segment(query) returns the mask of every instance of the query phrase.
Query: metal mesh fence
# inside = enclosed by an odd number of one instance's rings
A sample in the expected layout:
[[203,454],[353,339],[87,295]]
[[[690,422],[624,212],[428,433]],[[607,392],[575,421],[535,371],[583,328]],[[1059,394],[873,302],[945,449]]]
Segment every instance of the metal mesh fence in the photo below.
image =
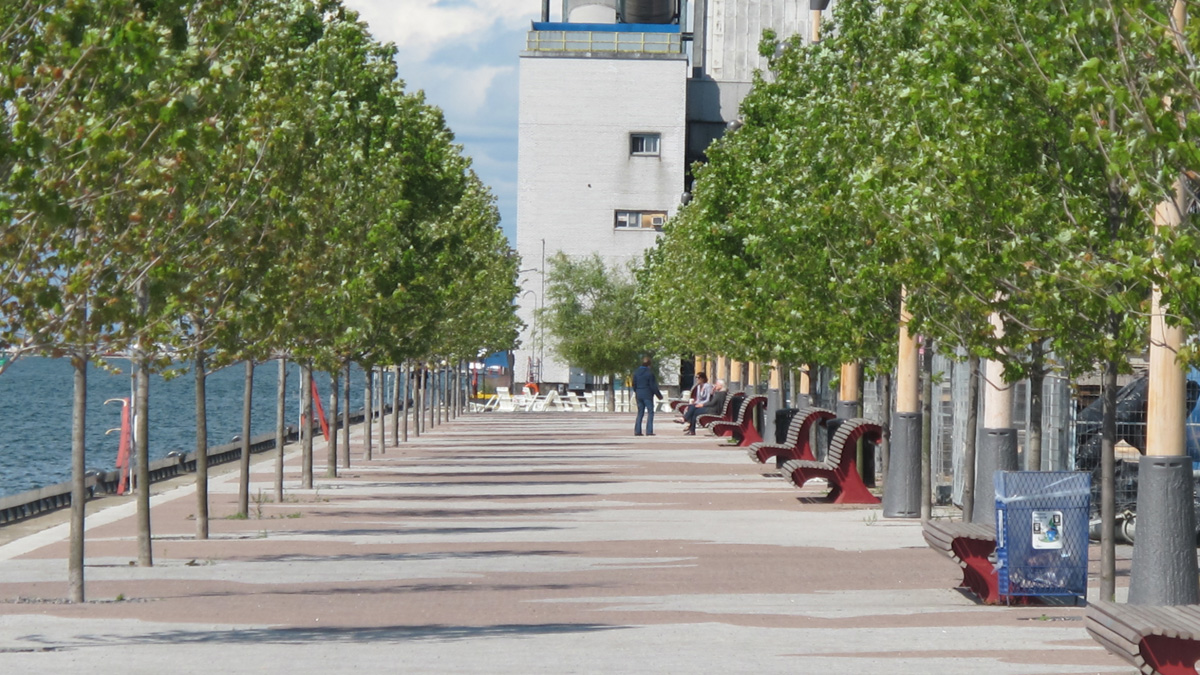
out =
[[[935,496],[940,503],[961,502],[963,467],[963,448],[965,443],[969,378],[969,368],[964,356],[959,361],[939,354],[933,358],[932,452],[931,461]],[[1061,470],[1074,468],[1071,458],[1072,400],[1070,383],[1065,377],[1052,373],[1043,380],[1041,470]],[[1030,401],[1028,380],[1014,383],[1012,420],[1017,432],[1020,466],[1031,469],[1026,462]],[[978,415],[982,424],[983,395],[981,387]]]
[[[1099,507],[1099,468],[1102,413],[1099,400],[1100,388],[1094,378],[1071,382],[1059,370],[1053,370],[1043,379],[1040,466],[1029,466],[1030,384],[1027,380],[1014,383],[1012,419],[1017,435],[1019,466],[1026,470],[1055,471],[1077,470],[1092,473],[1090,507],[1095,514]],[[966,433],[969,369],[964,353],[954,358],[936,354],[933,358],[931,435],[932,439],[931,471],[935,499],[941,504],[962,503],[963,451]],[[1116,498],[1118,512],[1136,509],[1138,460],[1145,447],[1146,424],[1145,379],[1136,375],[1123,377],[1117,405]],[[1186,432],[1188,451],[1194,461],[1200,461],[1200,411],[1193,403],[1200,394],[1200,370],[1189,373],[1189,398],[1190,412]],[[889,398],[879,380],[869,380],[863,386],[862,416],[883,421],[885,409],[894,409],[894,387]],[[812,405],[835,409],[837,395],[830,385],[837,371],[822,367],[815,372]],[[979,422],[982,428],[984,386],[981,382]],[[815,446],[820,456],[827,439],[818,436]],[[1052,368],[1056,365],[1051,355],[1047,362]]]

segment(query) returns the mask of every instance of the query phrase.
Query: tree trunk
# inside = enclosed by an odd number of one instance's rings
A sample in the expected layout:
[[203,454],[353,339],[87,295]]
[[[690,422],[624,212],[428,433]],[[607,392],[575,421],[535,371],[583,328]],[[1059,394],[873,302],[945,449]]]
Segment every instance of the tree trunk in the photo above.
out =
[[880,448],[880,474],[883,478],[884,485],[886,490],[886,480],[890,458],[890,442],[891,438],[890,431],[892,423],[892,378],[889,372],[880,376],[880,384],[882,388],[882,425],[884,433]]
[[340,394],[338,369],[330,370],[330,402],[329,419],[330,429],[327,447],[328,451],[327,458],[326,477],[337,478],[338,446],[339,398]]
[[437,410],[439,401],[438,380],[438,370],[436,365],[429,369],[426,385],[427,399],[427,422],[424,429],[431,431],[436,428],[438,419],[438,412]]
[[401,411],[400,402],[400,388],[401,370],[399,366],[392,366],[393,378],[391,398],[392,398],[392,437],[394,446],[398,447],[401,443],[399,428]]
[[439,388],[438,392],[439,410],[439,415],[438,420],[439,425],[449,422],[450,393],[449,386],[449,370],[448,366],[444,365],[439,370]]
[[414,377],[413,382],[414,401],[413,418],[413,435],[419,438],[423,421],[424,392],[423,381],[423,372],[419,367],[413,370]]
[[72,421],[70,536],[68,570],[69,600],[78,604],[85,601],[84,556],[86,502],[87,497],[86,476],[86,417],[87,395],[87,371],[88,359],[83,354],[74,354],[71,358],[74,374]]
[[450,392],[447,397],[450,401],[450,407],[446,416],[446,422],[450,422],[450,420],[458,419],[458,362],[452,362],[453,366],[447,366],[449,374],[449,382]]
[[439,366],[436,371],[435,385],[436,389],[435,398],[435,426],[439,426],[443,425],[446,408],[446,371],[444,366]]
[[196,503],[196,540],[206,540],[209,534],[208,481],[206,390],[206,371],[205,352],[197,348],[194,359],[195,397],[195,458],[196,462],[195,481]]
[[964,442],[963,460],[964,482],[962,500],[963,522],[971,523],[975,498],[976,456],[976,450],[978,431],[978,416],[980,380],[980,360],[978,356],[971,355],[968,360],[970,372],[968,388],[966,428]]
[[922,434],[921,439],[921,518],[923,522],[929,520],[932,516],[933,491],[932,486],[932,436],[933,402],[932,363],[933,365],[932,343],[929,339],[924,341],[921,368],[922,372],[921,395]]
[[287,358],[280,357],[278,363],[277,388],[276,446],[275,479],[275,497],[276,503],[282,503],[284,491],[283,485],[285,446],[287,442],[286,407],[287,375]]
[[1117,439],[1116,409],[1117,383],[1117,362],[1110,360],[1105,363],[1102,386],[1101,496],[1101,533],[1100,600],[1114,602],[1116,577],[1115,560],[1115,450]]
[[438,369],[434,367],[429,370],[429,379],[427,383],[428,394],[429,416],[428,425],[427,429],[432,430],[436,428],[437,422],[439,398],[438,381]]
[[301,489],[313,489],[313,444],[312,421],[313,402],[312,397],[312,369],[310,364],[304,362],[301,366],[301,411],[300,430],[302,458]]
[[402,366],[403,378],[403,386],[401,394],[403,405],[403,416],[401,419],[401,438],[402,442],[407,442],[408,438],[408,431],[409,417],[411,413],[411,407],[408,402],[412,395],[411,368],[406,364]]
[[144,567],[153,567],[151,518],[150,513],[149,433],[148,428],[149,375],[146,354],[139,348],[136,353],[136,404],[137,416],[135,424],[135,439],[137,470],[137,499],[138,565]]
[[342,468],[349,469],[351,465],[350,448],[350,440],[351,426],[350,422],[351,392],[351,364],[347,361],[344,374],[344,381],[342,385],[343,406],[342,413]]
[[255,363],[253,359],[246,359],[245,366],[243,396],[242,427],[242,444],[239,471],[238,515],[242,517],[248,516],[250,480],[252,421],[253,388]]
[[386,454],[386,398],[385,400],[386,386],[385,369],[379,367],[377,370],[379,378],[378,385],[378,395],[377,393],[379,423],[378,425],[380,454]]
[[1031,366],[1029,381],[1029,411],[1026,438],[1026,469],[1032,471],[1040,471],[1042,466],[1043,410],[1043,391],[1046,372],[1044,366],[1044,346],[1040,339],[1031,344],[1030,350]]
[[373,370],[370,366],[364,369],[365,378],[364,399],[364,452],[365,460],[371,461],[373,457]]

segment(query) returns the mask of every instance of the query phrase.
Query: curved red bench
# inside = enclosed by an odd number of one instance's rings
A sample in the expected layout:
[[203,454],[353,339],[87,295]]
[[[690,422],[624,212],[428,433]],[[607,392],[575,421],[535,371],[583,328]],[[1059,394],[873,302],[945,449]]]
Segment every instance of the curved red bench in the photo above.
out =
[[826,498],[834,503],[843,504],[878,504],[881,500],[869,491],[858,472],[856,456],[856,448],[858,440],[878,444],[882,441],[883,431],[880,425],[862,418],[846,419],[839,427],[831,440],[827,454],[823,461],[795,459],[785,462],[779,472],[795,485],[801,487],[809,480],[816,478],[825,478],[831,489]]
[[802,408],[792,418],[783,444],[762,442],[751,445],[749,449],[749,456],[757,462],[765,464],[771,457],[776,457],[778,464],[794,459],[816,460],[811,441],[811,429],[814,424],[823,424],[827,421],[836,417],[835,412],[822,408]]
[[696,420],[698,426],[707,427],[718,421],[732,421],[738,409],[735,405],[740,406],[742,401],[745,397],[745,392],[732,393],[727,395],[720,414],[703,414],[698,416]]
[[1089,600],[1085,618],[1085,627],[1089,634],[1109,651],[1135,666],[1141,672],[1168,675],[1197,675],[1196,663],[1200,656],[1200,605],[1160,606],[1131,605]]
[[962,585],[978,596],[984,604],[999,604],[1004,598],[1000,595],[998,574],[991,560],[996,548],[996,532],[994,526],[945,520],[930,520],[923,524],[923,537],[930,547],[955,561],[963,571]]
[[736,447],[746,447],[763,441],[761,434],[755,425],[755,410],[766,406],[766,396],[751,396],[746,398],[739,407],[734,420],[730,421],[716,421],[710,427],[717,436],[729,436],[737,441]]

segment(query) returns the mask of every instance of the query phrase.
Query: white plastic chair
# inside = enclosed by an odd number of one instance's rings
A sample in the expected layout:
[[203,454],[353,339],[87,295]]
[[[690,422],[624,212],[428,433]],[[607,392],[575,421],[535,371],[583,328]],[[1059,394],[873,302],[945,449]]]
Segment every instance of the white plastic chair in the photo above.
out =
[[507,387],[497,387],[497,396],[498,402],[496,410],[502,412],[512,412],[516,409],[517,403],[514,396],[512,395]]
[[542,412],[546,411],[548,407],[553,406],[558,399],[558,395],[556,390],[550,390],[545,396],[541,396],[534,399],[530,407],[531,411]]

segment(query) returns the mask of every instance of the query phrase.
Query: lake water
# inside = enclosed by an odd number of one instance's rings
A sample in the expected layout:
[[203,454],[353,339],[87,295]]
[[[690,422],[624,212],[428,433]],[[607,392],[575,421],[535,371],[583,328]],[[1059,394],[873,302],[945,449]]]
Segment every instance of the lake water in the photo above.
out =
[[[28,357],[17,360],[0,377],[0,497],[69,480],[73,373],[69,360]],[[153,375],[150,386],[149,442],[151,459],[161,458],[173,450],[193,451],[195,446],[195,413],[194,378],[190,371],[169,380]],[[128,361],[118,360],[111,364],[124,371],[118,375],[90,366],[88,377],[87,435],[87,468],[107,471],[115,468],[120,433],[105,434],[106,430],[120,428],[122,406],[118,403],[104,404],[107,399],[130,397],[131,387]],[[208,375],[206,392],[209,445],[225,444],[241,433],[241,418],[245,365],[237,364]],[[278,363],[269,361],[255,368],[252,419],[253,435],[274,432]],[[299,417],[299,368],[290,363],[288,377],[288,424],[296,425]],[[354,410],[362,406],[365,381],[361,369],[352,369],[351,400]],[[317,372],[316,378],[324,404],[328,407],[329,375]]]

